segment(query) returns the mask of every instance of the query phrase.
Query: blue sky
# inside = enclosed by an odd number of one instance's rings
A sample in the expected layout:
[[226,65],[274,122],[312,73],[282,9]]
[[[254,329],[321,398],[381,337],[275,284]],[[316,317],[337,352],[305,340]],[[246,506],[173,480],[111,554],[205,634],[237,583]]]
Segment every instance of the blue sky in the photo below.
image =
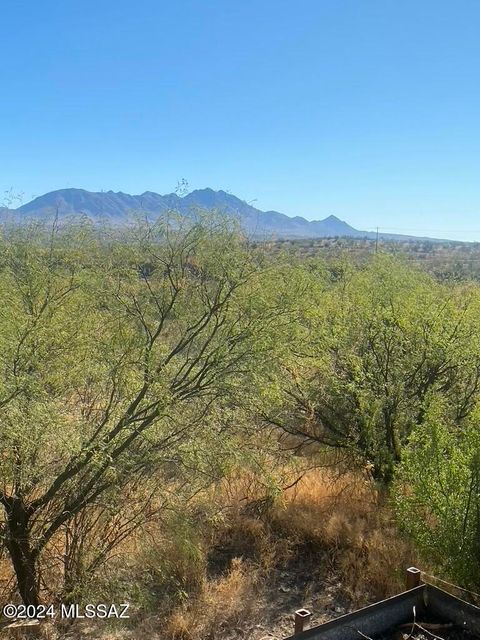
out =
[[4,0],[0,6],[2,33],[0,40],[0,189],[24,193],[24,201],[53,189],[76,186],[91,190],[112,189],[136,194],[148,190],[164,193],[173,191],[183,177],[192,188],[207,187],[228,190],[260,207],[312,219],[334,214],[355,226],[480,240],[480,2],[476,0],[216,0],[95,0]]

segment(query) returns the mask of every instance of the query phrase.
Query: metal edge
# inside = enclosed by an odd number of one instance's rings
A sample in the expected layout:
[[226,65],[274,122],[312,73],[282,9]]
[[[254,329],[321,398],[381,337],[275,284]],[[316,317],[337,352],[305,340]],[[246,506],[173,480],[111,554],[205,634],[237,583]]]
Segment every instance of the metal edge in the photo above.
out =
[[[401,618],[400,622],[393,621],[393,624],[387,626],[393,626],[403,621],[407,607],[411,607],[415,606],[420,609],[425,609],[423,595],[428,585],[423,584],[415,588],[401,593],[381,601],[316,626],[297,634],[291,635],[282,640],[313,640],[317,638],[325,638],[329,640],[335,636],[335,633],[329,633],[343,627],[350,627],[353,622],[365,621],[367,623],[374,618],[378,618],[384,612],[388,611],[390,618],[392,614],[392,610],[399,609],[397,617]],[[355,637],[359,638],[358,633],[354,633]],[[367,631],[365,635],[369,635]]]
[[427,607],[433,610],[437,615],[455,623],[461,627],[465,627],[474,634],[480,636],[480,608],[473,604],[467,602],[435,586],[428,584],[426,594],[428,601]]

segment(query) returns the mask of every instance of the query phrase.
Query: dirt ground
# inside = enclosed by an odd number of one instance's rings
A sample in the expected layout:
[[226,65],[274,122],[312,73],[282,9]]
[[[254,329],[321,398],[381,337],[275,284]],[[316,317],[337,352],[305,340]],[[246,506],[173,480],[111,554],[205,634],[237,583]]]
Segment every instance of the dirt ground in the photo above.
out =
[[[260,597],[254,614],[243,622],[242,627],[226,629],[219,628],[214,635],[207,638],[193,638],[190,640],[281,640],[293,634],[295,609],[305,608],[312,612],[312,616],[305,628],[316,625],[344,614],[357,607],[344,595],[342,585],[336,577],[324,567],[320,566],[313,573],[310,567],[293,566],[272,572],[270,588],[264,590]],[[37,637],[46,640],[164,640],[162,619],[153,616],[141,621],[141,611],[136,619],[132,619],[128,627],[113,625],[103,620],[74,622],[69,624],[55,625],[48,623],[39,629],[22,627],[10,632],[0,632],[2,637],[15,640]]]

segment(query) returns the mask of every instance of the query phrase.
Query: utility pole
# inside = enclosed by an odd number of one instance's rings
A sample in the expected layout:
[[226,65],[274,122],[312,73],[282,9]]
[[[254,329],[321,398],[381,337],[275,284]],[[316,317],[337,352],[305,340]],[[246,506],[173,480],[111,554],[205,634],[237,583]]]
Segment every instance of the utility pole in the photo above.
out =
[[378,252],[378,246],[379,232],[379,228],[377,225],[376,230],[376,235],[375,250],[375,254],[379,253]]

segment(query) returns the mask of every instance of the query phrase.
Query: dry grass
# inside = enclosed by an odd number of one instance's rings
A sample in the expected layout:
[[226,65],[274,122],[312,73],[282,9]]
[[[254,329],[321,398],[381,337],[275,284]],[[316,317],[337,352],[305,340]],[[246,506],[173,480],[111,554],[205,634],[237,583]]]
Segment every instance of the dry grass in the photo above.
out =
[[[212,493],[197,497],[188,518],[172,521],[169,526],[156,524],[138,538],[136,544],[128,543],[128,569],[126,554],[116,585],[110,594],[121,593],[125,585],[136,584],[138,616],[133,626],[114,635],[110,632],[88,633],[89,638],[132,638],[149,637],[165,640],[211,640],[236,637],[235,628],[250,636],[256,624],[264,620],[267,611],[272,629],[280,617],[293,610],[294,604],[287,595],[279,597],[279,585],[288,575],[289,585],[303,584],[298,596],[317,594],[319,603],[326,583],[335,585],[335,591],[352,608],[403,590],[403,570],[417,561],[412,550],[397,532],[386,500],[362,472],[338,474],[328,470],[317,469],[309,472],[296,484],[275,500],[266,499],[263,485],[255,477],[244,474],[226,481]],[[107,574],[115,582],[115,566]],[[78,637],[86,637],[79,626]]]
[[[228,490],[216,495],[217,505],[229,506],[227,513],[209,532],[204,551],[208,559],[201,587],[194,597],[185,601],[171,612],[165,638],[183,640],[225,637],[226,630],[260,621],[259,602],[270,604],[275,617],[276,578],[280,572],[289,572],[303,581],[322,574],[308,589],[322,589],[322,580],[334,578],[338,585],[338,591],[355,607],[403,590],[404,569],[416,561],[411,547],[399,537],[384,497],[361,473],[351,473],[338,476],[326,470],[315,470],[306,474],[301,481],[270,506],[252,488],[252,479],[243,478],[228,486]],[[245,498],[239,487],[248,488],[248,502]]]
[[232,561],[230,569],[226,575],[210,581],[206,580],[201,592],[192,604],[180,610],[174,611],[169,620],[166,633],[167,637],[173,640],[190,640],[196,638],[221,638],[226,629],[242,626],[247,618],[255,613],[257,605],[255,594],[256,581],[258,574],[254,569],[237,557]]
[[[384,494],[378,491],[374,484],[360,473],[350,473],[339,476],[327,470],[316,470],[306,475],[298,485],[286,494],[283,503],[278,505],[272,515],[273,522],[280,527],[288,539],[297,541],[318,550],[323,549],[330,559],[333,568],[337,573],[348,596],[357,604],[362,604],[371,599],[384,597],[402,590],[404,567],[414,564],[415,556],[412,546],[400,537]],[[391,558],[394,547],[395,557]]]

